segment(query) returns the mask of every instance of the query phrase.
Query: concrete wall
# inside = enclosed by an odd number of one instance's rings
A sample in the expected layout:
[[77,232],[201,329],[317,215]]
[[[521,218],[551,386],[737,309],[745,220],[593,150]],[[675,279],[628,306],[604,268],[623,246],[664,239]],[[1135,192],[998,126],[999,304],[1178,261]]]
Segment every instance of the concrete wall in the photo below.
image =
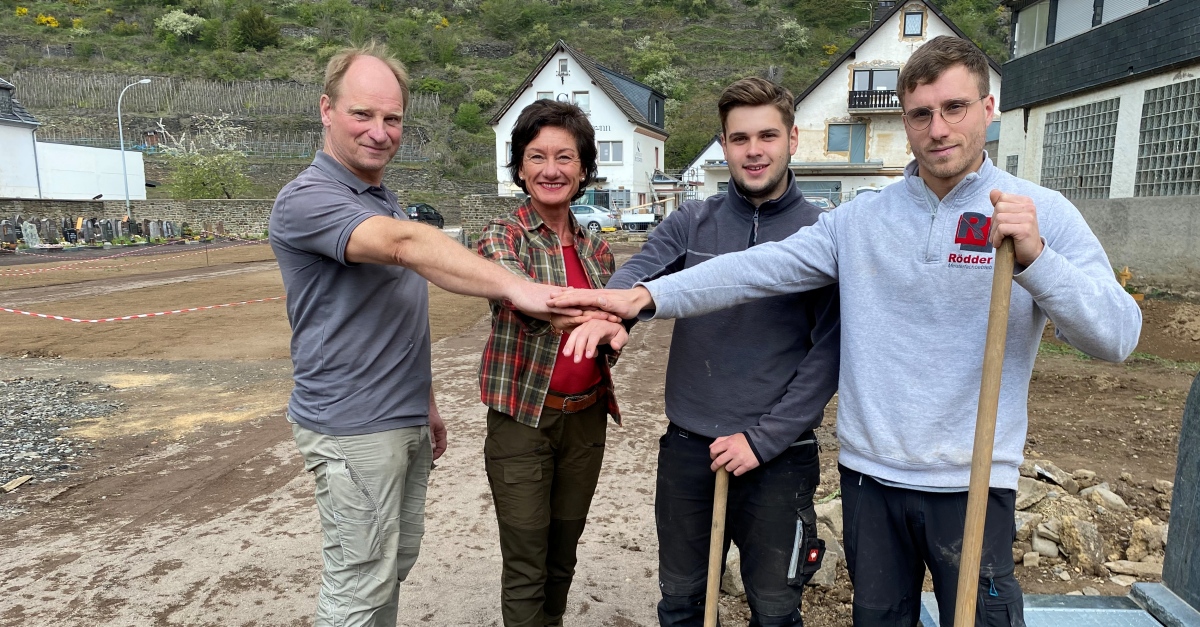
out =
[[[37,142],[38,166],[41,178],[42,197],[64,199],[91,199],[101,194],[106,199],[125,199],[121,151],[94,147]],[[129,198],[134,199],[146,199],[145,174],[142,152],[126,150],[125,155]]]
[[39,193],[35,155],[34,129],[30,127],[0,124],[0,151],[4,157],[0,161],[0,197],[14,197],[37,198]]
[[1104,247],[1111,264],[1117,269],[1128,266],[1135,276],[1134,282],[1188,289],[1200,289],[1200,196],[1076,201],[1076,205]]
[[1107,88],[1094,90],[1028,109],[1027,123],[1022,123],[1022,110],[1015,110],[1007,114],[1012,123],[1002,125],[998,154],[992,157],[998,167],[1004,168],[1009,155],[1018,155],[1018,168],[1016,176],[1041,184],[1044,136],[1047,114],[1113,98],[1120,98],[1109,198],[1133,198],[1138,156],[1142,113],[1145,91],[1175,83],[1194,79],[1200,75],[1200,63],[1186,67],[1146,76],[1137,80]]

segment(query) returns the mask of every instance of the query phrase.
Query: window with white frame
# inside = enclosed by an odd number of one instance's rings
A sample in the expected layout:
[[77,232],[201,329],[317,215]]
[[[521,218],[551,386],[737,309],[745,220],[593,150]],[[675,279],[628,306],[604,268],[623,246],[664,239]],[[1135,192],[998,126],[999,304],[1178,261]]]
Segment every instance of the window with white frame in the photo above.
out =
[[540,100],[545,99],[549,100],[553,100],[554,96],[552,91],[537,91],[537,99]]
[[1139,147],[1134,196],[1200,195],[1200,78],[1145,91],[1140,128]]
[[924,13],[919,11],[909,12],[904,13],[903,34],[906,37],[920,37],[923,33]]
[[586,91],[573,92],[573,102],[581,109],[585,112],[590,113],[590,94]]
[[1045,47],[1047,43],[1047,36],[1050,13],[1050,0],[1042,0],[1023,9],[1016,16],[1017,21],[1014,42],[1014,57],[1019,57]]
[[1071,199],[1108,199],[1110,185],[1120,99],[1114,98],[1048,113],[1044,133],[1041,184],[1047,188],[1054,189]]
[[507,164],[512,162],[512,142],[510,141],[505,143],[505,151],[506,155],[504,163]]
[[623,141],[598,141],[599,157],[599,162],[604,163],[621,163],[623,160]]
[[853,91],[884,90],[897,91],[899,69],[863,69],[854,71],[853,78]]

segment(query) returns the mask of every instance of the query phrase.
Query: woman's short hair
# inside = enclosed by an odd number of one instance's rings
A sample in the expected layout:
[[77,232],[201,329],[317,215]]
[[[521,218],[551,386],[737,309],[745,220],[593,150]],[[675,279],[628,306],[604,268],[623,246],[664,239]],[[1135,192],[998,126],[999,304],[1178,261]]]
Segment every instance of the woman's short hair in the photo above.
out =
[[585,189],[596,181],[598,172],[597,149],[594,130],[586,113],[576,105],[545,99],[540,99],[525,107],[521,112],[513,128],[511,139],[511,152],[507,166],[512,180],[528,195],[528,188],[519,175],[526,147],[536,138],[544,127],[560,128],[568,132],[575,138],[582,171],[584,177],[571,200],[582,197]]

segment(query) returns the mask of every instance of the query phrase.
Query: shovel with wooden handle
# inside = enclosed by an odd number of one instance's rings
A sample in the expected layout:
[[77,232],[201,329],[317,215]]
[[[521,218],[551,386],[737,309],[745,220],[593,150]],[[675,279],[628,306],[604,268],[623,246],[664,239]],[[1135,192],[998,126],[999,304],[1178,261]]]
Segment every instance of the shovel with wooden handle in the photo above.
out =
[[988,497],[998,403],[1005,348],[1014,261],[1014,246],[1012,238],[1005,237],[996,252],[978,408],[958,583],[954,627],[971,627],[975,624],[980,566],[986,509]]
[[703,627],[716,627],[718,619],[720,588],[723,562],[723,539],[727,506],[729,479],[729,472],[722,466],[716,473],[712,524],[711,528],[705,611]]

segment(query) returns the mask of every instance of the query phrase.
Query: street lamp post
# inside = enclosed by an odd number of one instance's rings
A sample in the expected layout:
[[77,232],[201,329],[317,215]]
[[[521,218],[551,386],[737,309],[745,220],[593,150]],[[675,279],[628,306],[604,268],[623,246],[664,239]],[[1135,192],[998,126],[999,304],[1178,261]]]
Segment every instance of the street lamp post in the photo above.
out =
[[128,184],[126,160],[124,145],[123,127],[121,111],[121,103],[124,93],[131,87],[141,84],[147,84],[151,82],[151,79],[146,78],[126,86],[120,93],[117,106],[121,156],[125,197],[125,203],[127,218],[132,224],[130,200]]

